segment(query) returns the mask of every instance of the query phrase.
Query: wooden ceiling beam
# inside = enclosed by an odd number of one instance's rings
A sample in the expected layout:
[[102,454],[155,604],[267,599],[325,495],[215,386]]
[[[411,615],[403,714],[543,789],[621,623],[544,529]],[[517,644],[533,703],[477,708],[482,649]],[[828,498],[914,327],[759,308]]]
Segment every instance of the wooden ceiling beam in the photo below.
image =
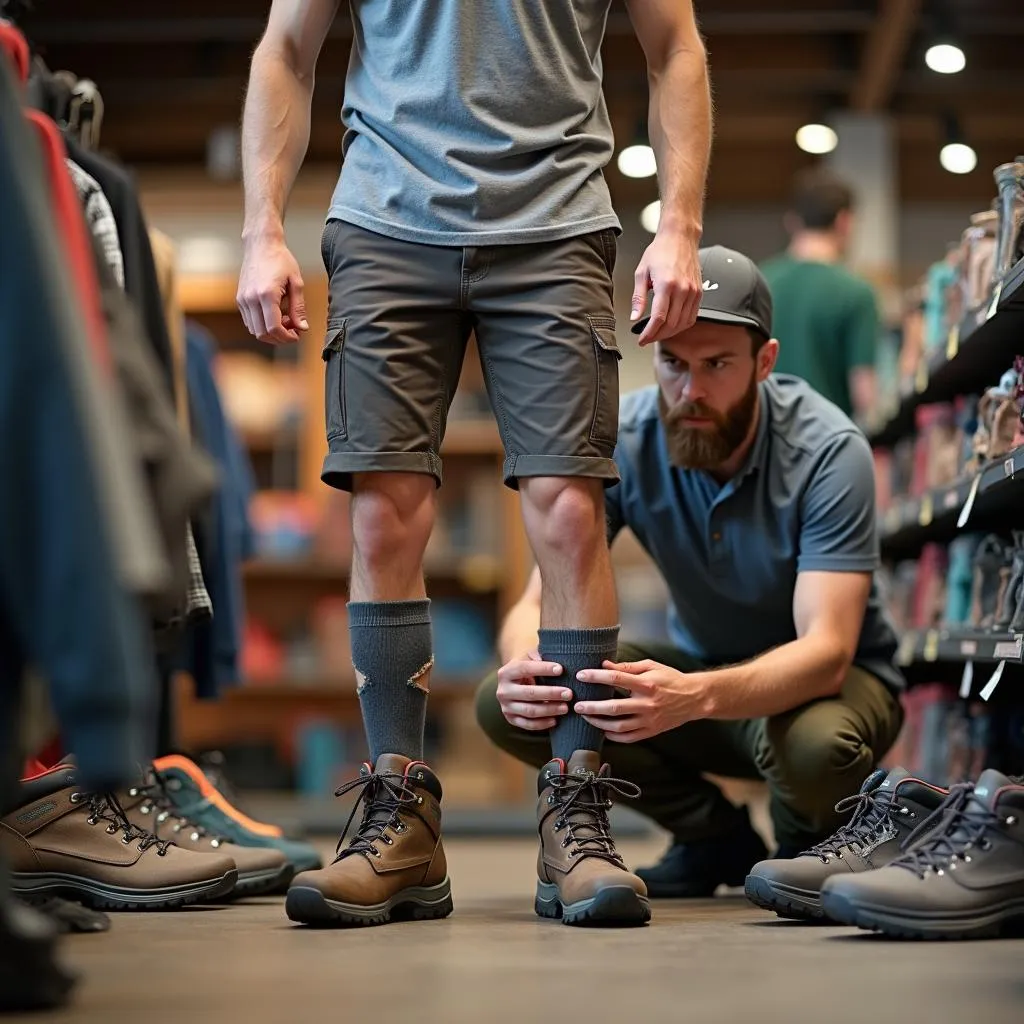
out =
[[922,0],[882,0],[875,23],[864,44],[860,70],[850,95],[850,106],[855,112],[872,113],[886,108],[890,101],[921,12]]

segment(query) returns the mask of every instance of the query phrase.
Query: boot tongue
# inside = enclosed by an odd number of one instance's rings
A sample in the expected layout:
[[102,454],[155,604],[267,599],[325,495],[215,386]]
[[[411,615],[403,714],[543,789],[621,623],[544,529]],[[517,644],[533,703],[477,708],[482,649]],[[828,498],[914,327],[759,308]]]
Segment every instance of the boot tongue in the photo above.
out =
[[566,767],[566,775],[584,775],[591,774],[596,777],[601,771],[601,757],[598,752],[585,750],[577,750],[571,757]]
[[374,769],[376,774],[395,774],[404,776],[407,768],[412,762],[410,758],[404,756],[399,754],[382,754],[378,756]]
[[998,793],[1005,787],[1013,786],[1014,784],[1010,778],[990,768],[982,773],[974,787],[972,795],[972,800],[990,810],[994,810]]
[[895,778],[903,769],[895,769],[887,775],[884,769],[880,769],[871,773],[865,780],[858,791],[862,794],[866,794],[880,788],[885,789],[894,789],[899,779]]

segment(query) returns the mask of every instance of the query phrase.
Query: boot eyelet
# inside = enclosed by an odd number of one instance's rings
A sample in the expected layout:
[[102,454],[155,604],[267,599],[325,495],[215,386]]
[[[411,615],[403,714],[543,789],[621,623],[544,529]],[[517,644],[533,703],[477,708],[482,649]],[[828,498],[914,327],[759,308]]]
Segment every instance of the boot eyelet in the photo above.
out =
[[421,771],[416,774],[416,778],[421,781],[425,779],[425,774]]
[[963,853],[962,858],[965,863],[969,863],[972,862],[972,857],[968,854],[964,854]]
[[574,859],[577,855],[579,851],[575,850],[571,851],[570,850],[569,857]]
[[560,845],[563,849],[569,845],[569,839],[568,837],[562,841]]
[[131,844],[132,840],[131,836],[125,835],[122,839],[122,843],[127,846]]
[[550,794],[547,798],[547,802],[549,805],[553,805],[555,803],[555,799],[554,794]]
[[1016,825],[1018,819],[1014,816],[1010,814],[1005,820],[1004,824],[1009,827]]
[[161,857],[165,857],[167,852],[166,848],[161,848],[157,850],[157,855]]
[[69,798],[71,804],[77,804],[82,798],[82,794],[73,791]]
[[374,849],[372,852],[375,857],[380,858],[381,854],[379,850]]
[[979,843],[979,848],[983,851],[988,852],[991,848],[991,842],[986,838]]
[[386,835],[381,836],[387,845],[393,845],[394,840],[390,837]]
[[128,790],[128,796],[135,797],[139,795],[138,789],[133,787]]
[[194,842],[198,842],[200,838],[199,832],[193,831],[190,835],[190,841]]
[[423,797],[419,795],[416,799],[416,803],[420,805],[423,804]]
[[107,827],[105,831],[109,834],[116,834],[118,828],[112,824]]

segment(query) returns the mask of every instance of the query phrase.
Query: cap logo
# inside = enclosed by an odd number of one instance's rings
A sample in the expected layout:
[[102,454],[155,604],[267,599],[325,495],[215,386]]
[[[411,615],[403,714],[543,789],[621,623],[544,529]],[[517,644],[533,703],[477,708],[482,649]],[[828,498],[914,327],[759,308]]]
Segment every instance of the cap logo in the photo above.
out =
[[891,780],[887,779],[883,782],[882,782],[880,787],[878,788],[888,788],[890,785],[890,781]]
[[987,788],[981,787],[975,787],[974,793],[979,796],[987,796],[988,792]]
[[717,290],[719,287],[718,283],[713,283],[710,281],[703,281],[703,290],[706,291]]

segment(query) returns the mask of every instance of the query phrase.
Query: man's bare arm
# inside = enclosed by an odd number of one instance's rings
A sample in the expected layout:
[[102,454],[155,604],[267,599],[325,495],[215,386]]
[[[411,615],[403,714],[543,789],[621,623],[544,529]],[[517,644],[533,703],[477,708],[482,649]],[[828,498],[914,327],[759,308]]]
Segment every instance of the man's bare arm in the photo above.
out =
[[243,238],[268,235],[282,239],[285,205],[309,144],[311,104],[316,62],[338,5],[338,0],[273,0],[265,32],[253,55],[243,118],[242,149],[245,202]]
[[524,593],[517,602],[509,611],[501,627],[498,644],[500,659],[504,663],[520,658],[537,647],[540,622],[542,585],[539,569],[534,567]]
[[793,610],[798,639],[774,649],[748,663],[697,675],[703,676],[709,704],[709,717],[719,719],[740,719],[766,717],[784,712],[812,700],[838,694],[855,655],[871,586],[871,574],[816,571],[797,574]]

